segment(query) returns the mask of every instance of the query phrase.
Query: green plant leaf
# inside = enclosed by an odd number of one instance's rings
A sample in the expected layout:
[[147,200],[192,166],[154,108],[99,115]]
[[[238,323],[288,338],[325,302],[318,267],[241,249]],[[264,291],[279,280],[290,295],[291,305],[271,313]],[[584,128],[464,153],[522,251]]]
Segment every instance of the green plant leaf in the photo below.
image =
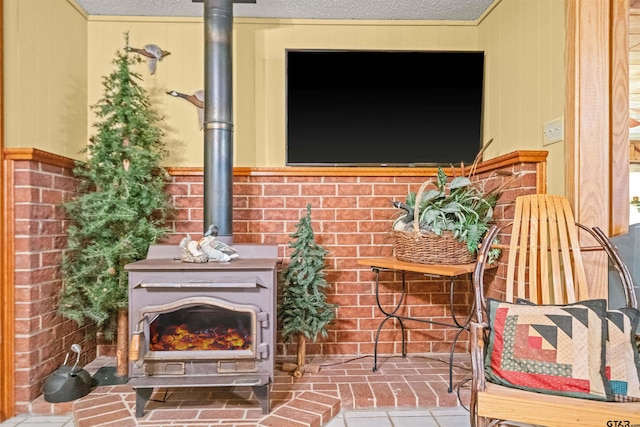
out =
[[470,179],[464,176],[460,176],[453,179],[449,185],[450,190],[466,187],[472,185],[472,183]]
[[451,201],[453,202],[446,203],[442,208],[442,212],[446,213],[444,214],[449,214],[454,213],[452,214],[458,213],[463,211],[463,207],[460,203],[456,201]]

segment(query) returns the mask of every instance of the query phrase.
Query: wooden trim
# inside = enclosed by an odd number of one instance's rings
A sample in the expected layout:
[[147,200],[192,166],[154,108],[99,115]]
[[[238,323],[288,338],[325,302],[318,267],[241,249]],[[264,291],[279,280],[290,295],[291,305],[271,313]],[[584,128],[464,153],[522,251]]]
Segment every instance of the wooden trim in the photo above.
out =
[[628,106],[629,92],[628,59],[629,1],[594,0],[590,1],[566,0],[566,87],[565,93],[566,195],[571,202],[577,222],[599,226],[610,235],[626,233],[628,226],[628,173],[629,169]]
[[[628,1],[594,0],[589,1],[566,0],[566,44],[565,157],[566,194],[572,205],[577,222],[601,227],[608,235],[619,234],[628,230],[628,183],[629,159],[628,132],[620,128],[628,125],[628,60],[621,57],[628,54]],[[607,260],[601,255],[588,258],[586,264],[587,275],[599,286],[590,289],[590,295],[596,298],[606,297]]]
[[599,426],[616,425],[612,420],[632,420],[630,426],[637,420],[638,408],[638,402],[616,402],[600,401],[539,393],[533,393],[526,391],[491,383],[486,381],[486,391],[478,392],[477,401],[478,415],[508,419],[518,413],[518,421],[539,425],[570,427]]
[[192,176],[203,175],[203,167],[166,167],[167,172],[172,176]]
[[[428,176],[436,174],[438,168],[358,167],[233,167],[234,176]],[[538,171],[546,173],[546,165],[547,151],[525,150],[518,150],[483,162],[478,165],[476,172],[484,172],[523,163],[538,163]],[[72,168],[77,164],[75,160],[59,155],[32,148],[6,148],[4,152],[5,160],[10,161],[22,160],[27,161],[36,161],[51,165],[68,168]],[[166,167],[167,172],[172,176],[184,176],[203,175],[203,167]]]
[[[233,172],[234,176],[435,176],[438,168],[407,168],[385,167],[268,167],[234,167]],[[547,151],[534,151],[520,150],[479,163],[476,172],[483,172],[522,163],[529,162],[546,165]],[[203,175],[203,167],[167,167],[167,172],[173,176],[182,176]],[[538,166],[538,171],[546,172],[546,166],[542,167]],[[459,174],[459,167],[455,171]],[[542,179],[546,181],[546,176]]]
[[14,248],[14,221],[15,215],[13,199],[13,163],[5,160],[2,169],[3,173],[2,198],[2,222],[1,226],[2,253],[0,257],[2,288],[0,295],[2,306],[0,313],[0,337],[4,337],[0,343],[0,354],[1,388],[0,388],[2,420],[15,416],[15,395],[14,391],[15,383],[15,297],[14,286],[15,280],[14,273],[15,269]]
[[522,163],[545,163],[548,155],[548,151],[526,150],[518,150],[481,162],[477,168],[477,172],[487,171]]
[[541,162],[537,164],[536,172],[536,193],[541,194],[547,194],[547,183],[546,162]]
[[564,134],[565,140],[565,194],[574,210],[574,214],[577,218],[578,212],[575,205],[577,196],[576,185],[577,178],[576,177],[575,164],[576,160],[575,147],[578,143],[579,139],[578,129],[576,125],[576,105],[579,101],[576,92],[579,80],[576,70],[577,70],[576,45],[578,42],[575,35],[577,31],[576,13],[575,10],[576,7],[575,0],[566,0],[565,5],[565,119],[565,130]]
[[7,178],[10,174],[11,170],[6,164],[3,153],[4,149],[4,63],[3,59],[4,55],[3,43],[4,39],[3,13],[4,9],[3,0],[0,0],[0,176],[3,180],[0,186],[0,311],[0,422],[15,416],[15,398],[14,389],[15,383],[14,344],[14,283],[13,276],[14,272],[13,247],[13,211],[9,212],[7,208],[14,205],[8,203],[7,196],[11,194],[12,180]]
[[586,2],[578,0],[567,0],[567,20],[573,24],[567,28],[566,43],[568,47],[567,69],[569,78],[565,103],[566,113],[566,122],[570,124],[572,131],[567,136],[566,147],[567,151],[566,174],[575,177],[567,191],[567,196],[572,204],[577,222],[598,226],[608,231],[610,214],[609,210],[610,190],[609,178],[610,168],[610,91],[609,87],[610,55],[610,0],[594,0]]
[[627,233],[629,221],[629,178],[630,162],[629,139],[629,97],[630,93],[629,70],[629,50],[628,46],[629,32],[629,1],[613,1],[611,5],[611,81],[610,85],[611,95],[611,161],[609,174],[610,196],[609,210],[610,214],[609,235],[613,236]]
[[384,167],[294,167],[261,167],[257,168],[245,167],[234,168],[234,175],[245,176],[435,176],[437,173],[437,167],[418,167],[414,168]]
[[75,160],[59,155],[33,148],[8,148],[3,151],[6,160],[19,160],[36,161],[59,167],[72,168],[75,166]]

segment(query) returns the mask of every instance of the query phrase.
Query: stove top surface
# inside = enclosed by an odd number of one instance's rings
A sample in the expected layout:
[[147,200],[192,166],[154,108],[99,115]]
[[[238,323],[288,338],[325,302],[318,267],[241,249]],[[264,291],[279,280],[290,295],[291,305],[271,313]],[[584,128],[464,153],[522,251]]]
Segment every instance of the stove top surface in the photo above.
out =
[[129,271],[160,270],[187,270],[191,271],[206,270],[225,270],[229,271],[238,270],[269,270],[275,268],[278,261],[277,256],[277,246],[252,244],[239,244],[232,246],[238,251],[239,257],[227,262],[215,262],[211,261],[204,263],[197,263],[183,262],[180,258],[180,254],[181,248],[176,245],[154,245],[149,248],[148,254],[146,259],[127,264],[124,268]]
[[179,259],[163,258],[156,258],[142,260],[128,264],[124,268],[129,271],[146,270],[269,270],[274,268],[277,262],[277,258],[240,258],[234,259],[228,262],[218,262],[196,263],[183,262]]

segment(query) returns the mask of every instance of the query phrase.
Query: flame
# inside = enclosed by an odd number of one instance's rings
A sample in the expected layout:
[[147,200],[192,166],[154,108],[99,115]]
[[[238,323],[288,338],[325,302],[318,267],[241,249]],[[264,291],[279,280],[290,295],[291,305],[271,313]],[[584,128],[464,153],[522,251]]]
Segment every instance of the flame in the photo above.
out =
[[249,333],[235,328],[223,328],[219,327],[200,330],[194,332],[190,331],[186,324],[180,324],[167,327],[162,334],[158,333],[153,333],[150,342],[150,351],[178,351],[201,350],[242,350],[251,349],[251,337]]

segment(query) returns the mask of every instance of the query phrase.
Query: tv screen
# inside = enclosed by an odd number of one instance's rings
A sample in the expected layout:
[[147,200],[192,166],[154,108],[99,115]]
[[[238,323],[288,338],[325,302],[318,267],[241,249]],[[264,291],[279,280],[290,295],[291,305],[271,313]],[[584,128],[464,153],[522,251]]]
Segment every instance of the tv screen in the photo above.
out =
[[484,62],[484,53],[477,51],[388,51],[353,50],[286,50],[286,159],[287,165],[310,166],[413,166],[458,165],[462,162],[471,163],[481,148]]

